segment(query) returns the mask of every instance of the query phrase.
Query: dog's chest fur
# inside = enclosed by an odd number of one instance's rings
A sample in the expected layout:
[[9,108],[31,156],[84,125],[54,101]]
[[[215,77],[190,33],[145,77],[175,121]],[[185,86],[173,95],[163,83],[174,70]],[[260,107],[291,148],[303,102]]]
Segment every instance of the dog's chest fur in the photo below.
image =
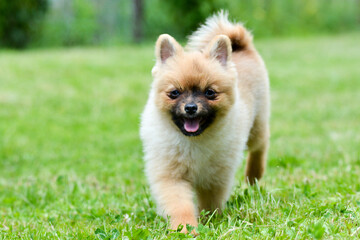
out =
[[230,171],[232,169],[236,169],[241,159],[241,152],[239,149],[240,144],[239,140],[232,139],[237,142],[237,149],[231,149],[232,144],[230,139],[213,139],[207,139],[206,143],[202,144],[197,142],[189,141],[184,141],[179,145],[177,147],[177,158],[176,160],[180,162],[182,167],[186,170],[184,176],[187,179],[195,186],[208,187],[209,184],[213,184],[220,183],[222,178],[222,173]]

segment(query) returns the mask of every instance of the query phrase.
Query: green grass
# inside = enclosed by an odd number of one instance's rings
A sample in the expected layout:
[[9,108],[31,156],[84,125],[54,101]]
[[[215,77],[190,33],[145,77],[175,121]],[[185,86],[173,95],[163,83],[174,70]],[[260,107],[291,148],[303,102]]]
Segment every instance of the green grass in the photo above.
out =
[[[153,46],[125,46],[116,48],[88,48],[49,50],[34,50],[23,52],[1,51],[0,56],[0,239],[127,239],[174,239],[192,237],[168,231],[166,221],[156,215],[154,203],[150,196],[143,170],[141,143],[138,136],[139,116],[145,103],[151,81],[150,71],[154,62]],[[200,234],[198,239],[299,239],[360,238],[360,104],[360,60],[359,33],[345,35],[295,39],[275,39],[256,41],[257,46],[264,58],[270,73],[272,97],[271,146],[266,174],[257,187],[249,188],[243,181],[244,166],[238,171],[236,185],[226,208],[222,214],[201,218]]]

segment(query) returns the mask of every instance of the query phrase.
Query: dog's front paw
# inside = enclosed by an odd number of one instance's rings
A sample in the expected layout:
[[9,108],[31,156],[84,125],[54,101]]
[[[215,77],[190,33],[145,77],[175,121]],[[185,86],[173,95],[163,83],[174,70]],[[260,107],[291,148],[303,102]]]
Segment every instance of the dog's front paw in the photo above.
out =
[[[181,232],[184,233],[188,233],[188,230],[187,225],[189,225],[192,227],[197,227],[198,225],[196,218],[193,216],[176,216],[178,217],[173,217],[171,220],[171,229],[176,230],[177,230],[182,227]],[[197,235],[195,229],[192,229],[190,234]]]

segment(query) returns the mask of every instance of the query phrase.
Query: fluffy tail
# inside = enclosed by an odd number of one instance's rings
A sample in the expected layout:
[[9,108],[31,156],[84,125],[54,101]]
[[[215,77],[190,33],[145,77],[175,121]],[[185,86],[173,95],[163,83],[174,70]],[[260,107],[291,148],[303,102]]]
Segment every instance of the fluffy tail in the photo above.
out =
[[212,16],[207,19],[204,25],[203,25],[191,35],[187,38],[189,39],[187,46],[187,50],[200,50],[204,49],[211,40],[217,35],[223,34],[229,37],[231,41],[232,45],[232,51],[234,52],[249,49],[252,45],[252,36],[250,32],[240,23],[233,23],[228,20],[228,12],[221,10],[219,13]]

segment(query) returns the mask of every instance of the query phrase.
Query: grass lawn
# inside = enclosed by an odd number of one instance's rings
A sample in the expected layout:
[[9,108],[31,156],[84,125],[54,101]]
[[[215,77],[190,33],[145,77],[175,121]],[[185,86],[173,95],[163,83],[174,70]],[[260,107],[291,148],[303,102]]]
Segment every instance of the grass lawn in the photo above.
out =
[[[24,52],[0,51],[0,239],[164,239],[192,238],[191,236],[168,231],[166,221],[156,215],[156,208],[151,198],[143,171],[142,149],[138,134],[139,116],[145,103],[151,81],[151,68],[154,63],[153,46],[148,45],[137,47],[129,46],[109,48],[83,48],[52,50],[32,50]],[[257,187],[248,187],[243,180],[244,165],[239,169],[234,190],[222,214],[209,217],[202,216],[198,239],[299,239],[360,238],[360,33],[338,36],[260,40],[255,42],[266,63],[270,74],[272,95],[271,146],[266,174]]]

